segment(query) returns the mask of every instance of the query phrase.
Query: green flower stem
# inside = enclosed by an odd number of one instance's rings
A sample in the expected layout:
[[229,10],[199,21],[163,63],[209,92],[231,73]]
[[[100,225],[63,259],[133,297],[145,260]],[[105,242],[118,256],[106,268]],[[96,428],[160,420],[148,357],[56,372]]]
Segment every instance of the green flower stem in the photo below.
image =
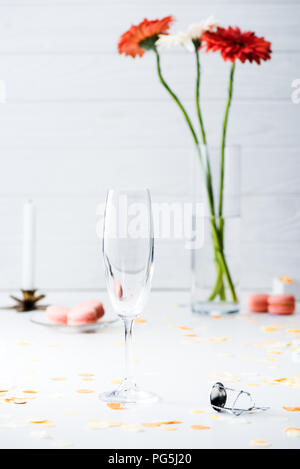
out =
[[[196,105],[197,113],[199,121],[203,144],[205,145],[206,157],[206,165],[207,169],[206,178],[208,197],[211,197],[212,201],[213,211],[212,215],[214,215],[214,199],[212,177],[211,169],[208,151],[206,135],[200,105],[200,76],[201,70],[200,65],[199,50],[200,42],[194,42],[195,53],[196,61],[196,93],[195,91]],[[225,300],[226,296],[224,287],[223,278],[222,268],[218,260],[217,255],[217,251],[218,247],[214,241],[215,260],[217,275],[216,283],[214,288],[208,300],[211,301],[219,294],[221,300]]]
[[215,213],[214,202],[213,186],[212,181],[212,177],[210,163],[208,151],[206,134],[203,121],[202,114],[200,106],[200,69],[199,48],[200,44],[197,40],[194,44],[196,60],[196,86],[195,93],[197,114],[198,116],[203,145],[205,145],[206,167],[206,184],[208,196],[211,200],[212,211],[212,215]]
[[[208,196],[209,203],[210,207],[210,211],[212,215],[211,219],[213,240],[218,261],[223,271],[229,286],[233,299],[233,301],[237,301],[237,298],[235,294],[233,285],[224,255],[223,251],[221,247],[220,237],[216,221],[214,210],[213,202],[210,196]],[[202,168],[205,171],[203,160],[198,138],[187,112],[182,104],[176,95],[167,84],[162,75],[160,65],[160,57],[158,52],[155,46],[153,49],[155,53],[157,62],[157,71],[159,79],[161,83],[179,107],[182,112],[190,130],[195,144],[197,149],[198,154]]]
[[235,62],[233,62],[231,67],[228,91],[228,96],[223,123],[222,137],[221,150],[221,159],[220,178],[219,201],[219,205],[218,212],[220,218],[223,214],[223,203],[224,181],[224,176],[225,156],[225,152],[226,138],[228,121],[229,111],[232,99],[233,89],[233,84],[235,68]]
[[207,143],[205,130],[201,111],[200,106],[200,61],[199,57],[198,44],[194,44],[195,49],[196,63],[196,105],[197,111],[200,127],[202,138],[203,144],[206,145]]
[[220,234],[217,227],[215,218],[214,216],[211,220],[212,230],[212,234],[214,242],[214,244],[216,247],[216,253],[218,261],[219,261],[226,279],[232,296],[232,300],[235,302],[239,302],[236,295],[235,290],[227,264],[225,257],[224,252],[222,248],[222,243],[220,238]]
[[[161,72],[160,61],[160,57],[156,47],[154,47],[154,51],[156,55],[157,63],[157,70],[160,82],[165,88],[179,107],[181,110],[184,116],[193,137],[193,139],[197,147],[199,147],[199,142],[191,120],[188,115],[187,112],[182,104],[174,92],[173,92],[164,79]],[[200,154],[201,156],[201,151],[199,148]]]

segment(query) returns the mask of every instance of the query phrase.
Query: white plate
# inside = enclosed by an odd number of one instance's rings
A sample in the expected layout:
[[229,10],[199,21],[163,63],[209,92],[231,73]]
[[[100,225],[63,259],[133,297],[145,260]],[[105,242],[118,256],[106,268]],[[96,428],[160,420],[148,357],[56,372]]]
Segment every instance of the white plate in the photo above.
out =
[[31,322],[35,324],[54,329],[63,331],[64,332],[94,332],[100,329],[109,327],[111,325],[117,322],[119,319],[118,317],[111,315],[105,316],[98,321],[97,323],[80,325],[56,324],[50,323],[47,317],[45,312],[38,311],[31,313],[30,318]]

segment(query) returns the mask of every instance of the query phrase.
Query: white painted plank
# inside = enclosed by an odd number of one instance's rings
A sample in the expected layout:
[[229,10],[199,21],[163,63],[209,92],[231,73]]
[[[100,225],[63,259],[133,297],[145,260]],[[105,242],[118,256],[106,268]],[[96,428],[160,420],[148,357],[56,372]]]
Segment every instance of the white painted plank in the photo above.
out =
[[[37,266],[36,283],[39,288],[50,289],[71,289],[75,290],[86,289],[96,289],[105,288],[103,263],[101,251],[99,244],[93,243],[84,244],[67,241],[50,241],[37,244]],[[190,259],[189,254],[180,243],[170,243],[162,242],[156,243],[155,258],[155,268],[153,280],[153,288],[188,288],[190,280]],[[21,271],[21,244],[6,245],[0,244],[0,262],[7,267],[0,270],[0,281],[1,289],[15,289],[20,287]]]
[[[5,158],[5,163],[0,174],[0,194],[14,196],[51,196],[59,198],[72,195],[77,196],[100,195],[109,187],[119,187],[126,181],[128,185],[133,187],[139,182],[140,186],[148,186],[155,195],[188,195],[191,190],[191,170],[193,158],[196,156],[193,151],[189,152],[184,148],[158,148],[133,147],[129,148],[74,148],[70,149],[26,148],[2,148],[2,154]],[[242,146],[242,195],[300,195],[300,148],[269,148],[265,147],[249,148]]]
[[270,149],[268,148],[243,148],[242,167],[242,182],[243,194],[247,195],[264,194],[274,195],[278,194],[291,194],[300,195],[300,148],[275,148]]
[[272,278],[279,276],[288,276],[292,278],[300,279],[300,253],[299,244],[276,243],[256,244],[249,243],[243,245],[242,250],[243,267],[242,276],[242,281],[241,286],[249,290],[265,289],[269,293],[272,288]]
[[[157,79],[154,56],[148,53],[142,61],[133,61],[117,55],[101,54],[73,55],[24,55],[2,55],[0,62],[0,76],[6,83],[8,101],[81,101],[143,99],[170,100],[168,95]],[[264,63],[260,66],[253,64],[239,64],[235,76],[234,99],[291,99],[292,81],[299,76],[300,60],[300,53],[275,53],[271,61]],[[194,100],[195,72],[194,55],[187,52],[179,54],[163,54],[162,67],[165,78],[182,99]],[[224,99],[227,93],[229,69],[230,65],[223,62],[217,54],[206,54],[201,54],[202,70],[201,93],[203,99]]]
[[59,199],[65,196],[85,196],[89,195],[102,196],[109,187],[131,186],[148,187],[155,195],[177,195],[186,194],[190,187],[189,179],[191,175],[190,164],[192,155],[184,148],[158,148],[136,147],[132,146],[128,148],[111,148],[107,147],[91,148],[33,148],[21,147],[17,149],[8,148],[2,149],[2,154],[5,158],[5,164],[0,172],[0,194],[5,194],[35,197],[39,195],[51,195]]
[[[1,153],[5,159],[5,164],[0,172],[0,194],[14,196],[51,196],[59,198],[72,195],[77,196],[102,195],[107,187],[119,187],[126,181],[129,186],[134,187],[138,181],[140,186],[148,186],[154,195],[188,195],[191,191],[191,170],[193,158],[197,158],[192,148],[191,153],[185,148],[159,147],[155,148],[133,146],[128,148],[67,148],[3,148]],[[300,148],[288,148],[249,147],[242,146],[242,157],[241,174],[243,195],[300,195]]]
[[251,196],[243,198],[242,207],[242,233],[243,241],[260,243],[264,245],[277,242],[289,244],[295,242],[300,250],[300,197],[293,196],[273,196]]
[[175,30],[185,29],[189,23],[213,14],[219,18],[226,24],[238,24],[244,29],[254,29],[260,35],[264,35],[273,42],[274,49],[287,50],[299,50],[300,36],[298,21],[300,10],[299,4],[256,4],[249,7],[249,4],[217,4],[213,6],[209,3],[203,4],[176,5],[156,4],[128,4],[124,2],[118,6],[105,4],[65,5],[49,4],[41,6],[34,5],[0,6],[0,52],[4,53],[29,52],[86,52],[115,51],[119,36],[132,24],[139,22],[145,17],[152,18],[161,17],[172,13],[178,20]]
[[[191,137],[181,114],[173,102],[152,103],[148,102],[103,102],[99,103],[45,103],[41,104],[23,103],[9,103],[0,107],[0,147],[74,148],[81,147],[87,149],[93,147],[126,147],[134,145],[148,147],[191,147]],[[299,108],[294,103],[280,102],[235,102],[231,110],[228,142],[246,145],[258,145],[296,146],[300,144],[300,138],[298,126]],[[224,102],[204,103],[203,109],[210,142],[218,142],[220,137],[221,123],[224,110]],[[108,152],[102,152],[102,159],[106,158]]]

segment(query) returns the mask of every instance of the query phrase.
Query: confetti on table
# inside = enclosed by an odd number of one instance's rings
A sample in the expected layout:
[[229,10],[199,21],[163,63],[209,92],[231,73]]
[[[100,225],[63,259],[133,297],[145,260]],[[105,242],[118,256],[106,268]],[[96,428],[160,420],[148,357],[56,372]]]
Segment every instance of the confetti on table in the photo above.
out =
[[27,400],[21,399],[22,398],[17,398],[11,397],[13,398],[9,398],[5,399],[5,402],[10,403],[8,402],[12,402],[12,403],[20,405],[27,404]]
[[251,440],[250,445],[251,443],[251,446],[259,447],[264,448],[262,447],[266,448],[271,446],[271,443],[270,443],[265,440]]
[[196,414],[201,414],[205,413],[205,411],[201,409],[195,409],[191,410],[191,413]]
[[83,377],[94,377],[94,374],[92,373],[79,373],[78,376]]
[[300,333],[300,329],[287,329],[287,332],[290,333]]
[[198,337],[198,335],[196,334],[190,333],[192,334],[185,334],[184,337],[192,337],[190,338],[194,337]]
[[30,423],[37,424],[44,424],[49,423],[52,421],[49,419],[45,419],[33,418],[29,420]]
[[147,321],[146,320],[141,318],[136,318],[134,322],[138,324],[145,324]]
[[24,390],[21,392],[28,394],[35,394],[39,391],[29,390]]
[[31,345],[31,343],[26,341],[21,341],[16,344],[22,346],[27,346]]
[[214,343],[224,342],[230,340],[230,337],[212,337],[207,340],[210,342],[216,342]]
[[123,379],[112,379],[111,381],[110,379],[110,384],[121,384],[122,380]]
[[264,326],[260,329],[264,332],[273,332],[277,331],[277,328],[274,326]]
[[116,410],[122,410],[126,407],[120,403],[109,403],[105,404],[111,409]]
[[47,423],[39,425],[43,428],[54,428],[55,426],[54,424],[50,423]]
[[300,412],[300,406],[292,407],[287,406],[283,406],[282,408],[287,411],[292,412]]
[[110,428],[117,427],[121,427],[123,424],[123,422],[115,421],[104,421],[95,419],[91,419],[88,425],[90,428],[95,430],[98,429]]
[[78,393],[83,394],[87,394],[94,393],[94,390],[88,389],[79,389],[75,391]]
[[208,430],[212,428],[210,426],[198,425],[192,425],[190,428],[194,430]]
[[64,411],[64,414],[67,415],[79,415],[79,412],[75,411]]
[[152,428],[160,427],[162,424],[162,422],[145,422],[141,424],[142,426]]
[[288,437],[300,437],[300,428],[294,427],[286,427],[284,430],[284,434],[285,432]]
[[134,432],[142,432],[145,431],[141,428],[140,428],[138,424],[123,424],[122,427],[125,431]]
[[55,377],[50,379],[53,381],[65,381],[68,379],[65,377]]
[[179,428],[177,426],[173,425],[164,425],[164,423],[161,427],[162,430],[171,431],[175,431]]

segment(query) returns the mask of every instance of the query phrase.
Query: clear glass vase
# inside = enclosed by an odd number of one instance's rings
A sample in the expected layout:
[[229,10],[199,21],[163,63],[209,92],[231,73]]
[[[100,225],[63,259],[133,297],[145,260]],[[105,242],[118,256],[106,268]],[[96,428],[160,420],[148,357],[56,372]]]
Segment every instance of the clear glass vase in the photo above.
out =
[[[240,207],[241,151],[239,146],[229,146],[225,148],[223,171],[223,178],[221,168],[221,149],[217,147],[209,147],[201,146],[201,161],[198,154],[194,159],[193,170],[193,225],[194,241],[192,249],[192,278],[191,307],[193,312],[204,314],[230,314],[239,312],[239,294],[238,289],[240,273]],[[220,203],[220,183],[223,180],[222,200]]]

